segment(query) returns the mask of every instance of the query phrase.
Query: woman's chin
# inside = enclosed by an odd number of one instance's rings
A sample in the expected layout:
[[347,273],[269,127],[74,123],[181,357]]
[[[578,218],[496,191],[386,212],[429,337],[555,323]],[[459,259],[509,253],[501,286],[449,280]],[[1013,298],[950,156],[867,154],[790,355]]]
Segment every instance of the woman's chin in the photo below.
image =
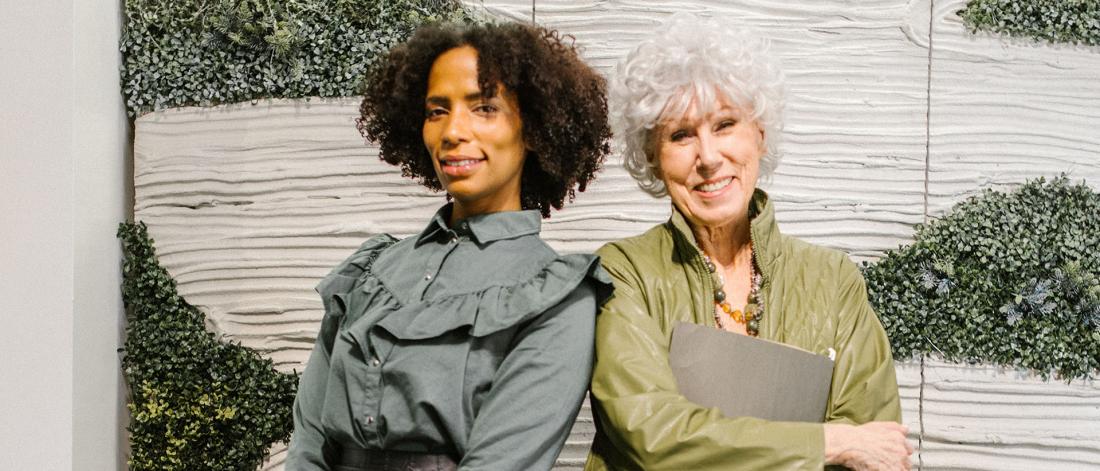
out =
[[686,212],[681,210],[692,225],[712,227],[736,223],[740,220],[747,219],[747,206],[740,197],[717,200],[708,199],[691,201]]

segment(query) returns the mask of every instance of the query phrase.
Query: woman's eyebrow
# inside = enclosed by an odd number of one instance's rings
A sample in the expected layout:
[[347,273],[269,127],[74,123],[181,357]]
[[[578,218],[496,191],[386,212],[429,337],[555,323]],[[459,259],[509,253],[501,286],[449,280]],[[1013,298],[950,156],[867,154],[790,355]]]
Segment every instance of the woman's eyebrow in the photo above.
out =
[[430,96],[426,98],[425,105],[430,106],[434,105],[437,106],[449,106],[451,102],[448,98],[440,96]]
[[[452,103],[449,98],[442,96],[428,96],[425,101],[428,106],[434,105],[437,106],[448,106]],[[466,102],[475,102],[495,98],[495,96],[487,96],[479,92],[473,92],[464,96],[463,99]]]
[[463,99],[468,102],[475,102],[492,99],[496,97],[496,95],[487,95],[479,91],[480,92],[476,92],[468,94]]
[[704,121],[698,117],[693,117],[683,116],[682,118],[667,121],[663,127],[670,131],[674,132],[678,130],[685,130],[697,127]]

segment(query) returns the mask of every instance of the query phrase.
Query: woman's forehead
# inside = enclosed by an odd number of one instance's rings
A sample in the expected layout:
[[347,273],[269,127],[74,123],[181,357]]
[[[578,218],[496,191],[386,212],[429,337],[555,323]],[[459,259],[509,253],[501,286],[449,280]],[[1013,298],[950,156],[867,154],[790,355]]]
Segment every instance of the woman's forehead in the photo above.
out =
[[660,126],[694,124],[721,115],[731,115],[737,117],[746,115],[749,105],[742,102],[747,100],[739,100],[720,90],[695,87],[686,87],[670,97],[658,121]]

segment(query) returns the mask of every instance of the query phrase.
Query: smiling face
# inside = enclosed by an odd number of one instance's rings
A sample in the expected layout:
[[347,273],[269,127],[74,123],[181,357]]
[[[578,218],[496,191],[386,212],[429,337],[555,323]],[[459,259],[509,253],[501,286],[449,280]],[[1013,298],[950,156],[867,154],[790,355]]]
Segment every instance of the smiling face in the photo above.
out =
[[664,120],[654,131],[651,147],[657,156],[660,176],[674,204],[693,226],[718,227],[748,220],[748,208],[759,174],[760,160],[765,151],[763,130],[747,112],[725,100],[721,100],[717,110],[704,116],[699,112],[697,104],[693,103],[682,116]]
[[517,99],[512,92],[499,85],[493,97],[486,98],[478,86],[478,51],[468,45],[446,51],[437,58],[430,69],[422,135],[439,180],[456,203],[451,217],[455,220],[476,214],[520,209],[521,177],[526,154]]

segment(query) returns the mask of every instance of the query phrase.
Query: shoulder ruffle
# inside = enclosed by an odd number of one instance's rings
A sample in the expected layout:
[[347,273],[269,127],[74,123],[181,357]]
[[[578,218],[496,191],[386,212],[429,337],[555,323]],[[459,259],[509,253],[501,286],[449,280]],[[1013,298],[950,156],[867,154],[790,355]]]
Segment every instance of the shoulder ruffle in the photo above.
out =
[[[584,282],[588,282],[596,296],[597,306],[601,305],[610,295],[613,289],[611,279],[600,266],[598,256],[585,254],[572,254],[554,258],[533,276],[514,284],[491,286],[475,292],[443,296],[432,300],[401,307],[382,318],[376,325],[398,338],[408,340],[432,338],[453,330],[468,327],[471,335],[477,337],[486,336],[532,319],[561,302]],[[382,288],[375,285],[376,280],[368,279],[363,286],[364,291]]]
[[361,276],[368,271],[371,265],[382,251],[396,243],[397,239],[388,234],[381,234],[370,238],[365,242],[350,256],[338,265],[314,288],[319,294],[324,305],[326,315],[342,316],[346,313],[347,305],[347,293],[351,291]]

